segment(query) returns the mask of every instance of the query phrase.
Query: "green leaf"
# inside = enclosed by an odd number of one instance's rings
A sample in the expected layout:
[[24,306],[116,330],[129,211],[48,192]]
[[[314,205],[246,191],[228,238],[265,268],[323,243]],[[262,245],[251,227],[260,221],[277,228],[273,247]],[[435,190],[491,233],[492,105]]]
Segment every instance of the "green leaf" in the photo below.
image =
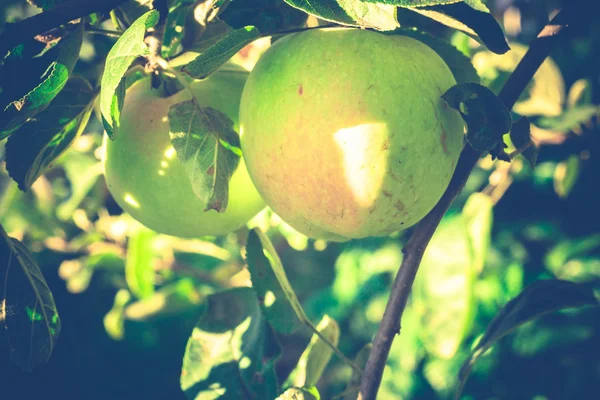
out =
[[183,0],[175,2],[175,5],[170,5],[167,17],[164,35],[163,36],[161,52],[163,57],[167,58],[172,57],[178,53],[183,38],[185,34],[186,21],[188,20],[190,13],[194,11],[194,0]]
[[570,108],[579,105],[584,105],[592,103],[593,101],[592,85],[589,79],[581,78],[583,79],[579,79],[572,84],[569,90],[566,103]]
[[70,197],[62,203],[56,208],[56,215],[60,221],[68,221],[72,219],[74,212],[84,200],[90,191],[98,181],[103,172],[103,164],[91,155],[77,152],[67,152],[58,160],[65,172],[70,184]]
[[275,363],[281,354],[281,350],[274,334],[261,313],[254,291],[246,287],[238,287],[208,296],[204,315],[196,325],[186,346],[181,377],[181,387],[188,399],[275,399],[278,394],[278,385],[275,370]]
[[214,210],[221,212],[227,210],[230,179],[238,165],[241,155],[239,137],[237,133],[233,128],[234,123],[226,114],[213,108],[200,106],[195,98],[171,105],[168,116],[169,120],[171,142],[176,151],[178,159],[182,162],[190,178],[193,191],[203,204],[205,210]]
[[286,390],[283,394],[276,398],[276,400],[320,400],[320,396],[318,391],[316,387],[302,388],[298,388],[294,387]]
[[[283,292],[283,294],[291,307],[300,323],[306,326],[316,335],[346,364],[356,370],[356,366],[349,360],[344,355],[327,337],[323,336],[307,317],[286,275],[280,259],[275,249],[267,236],[258,228],[254,228],[249,233],[247,242],[253,245],[246,250],[251,252],[252,259],[259,259],[261,264],[264,265],[264,260],[261,260],[259,248],[262,247],[263,254],[268,260],[271,266],[271,269],[276,278],[281,291],[275,285],[271,285],[271,289],[272,295],[268,295],[265,290],[265,297],[260,301],[263,312],[267,312],[270,307],[263,307],[273,303],[277,298],[273,288],[279,293]],[[266,314],[269,321],[278,330],[285,332],[291,330],[291,326],[287,321],[282,323],[279,319],[281,315]],[[251,272],[253,285],[260,285],[259,279],[265,278],[259,274]],[[290,318],[287,313],[290,311],[284,311],[284,318]],[[257,271],[264,270],[266,275],[265,266],[261,266]],[[290,310],[287,306],[279,306],[284,310]],[[257,237],[260,242],[260,247],[258,244]],[[254,268],[249,265],[249,269]],[[298,322],[292,322],[294,325]],[[247,260],[249,264],[252,262]],[[280,295],[279,299],[283,299]]]
[[469,58],[465,56],[455,47],[450,43],[439,38],[431,35],[425,32],[409,29],[402,29],[393,32],[403,35],[411,37],[420,41],[432,49],[442,57],[452,72],[457,83],[461,83],[472,82],[479,83],[480,79]]
[[195,79],[203,79],[219,68],[241,49],[256,39],[260,37],[260,33],[257,28],[250,26],[232,31],[202,53],[195,59],[186,65],[180,70]]
[[[79,23],[55,44],[54,40],[49,43],[43,43],[33,40],[25,43],[12,50],[5,59],[0,74],[0,141],[20,126],[29,118],[44,110],[63,88],[66,84],[78,58],[83,39],[83,24]],[[42,51],[40,55],[36,54]]]
[[353,26],[359,26],[365,28],[373,28],[382,31],[387,31],[396,29],[399,25],[396,18],[396,7],[382,4],[371,4],[358,0],[320,0],[316,2],[311,0],[285,0],[287,4],[304,11],[321,19],[344,25]]
[[133,233],[129,237],[127,247],[127,257],[125,267],[125,276],[127,284],[131,292],[138,298],[143,299],[150,297],[154,292],[154,267],[153,263],[155,256],[154,247],[154,240],[157,234],[153,231],[141,226]]
[[450,359],[456,354],[473,322],[475,302],[474,292],[475,262],[467,218],[460,214],[445,218],[437,229],[424,254],[419,273],[415,281],[412,294],[415,309],[420,313],[421,329],[420,335],[424,346],[430,354],[443,359]]
[[467,228],[473,254],[473,268],[476,274],[481,272],[491,243],[491,236],[493,221],[493,202],[489,196],[483,193],[475,192],[469,196],[463,208],[462,213],[466,218]]
[[[359,393],[359,390],[362,377],[362,374],[357,371],[352,371],[352,374],[345,391],[346,395],[344,396],[343,400],[356,400]],[[353,361],[361,370],[364,370],[368,360],[368,358],[372,350],[372,343],[368,343],[358,352]]]
[[[433,6],[414,8],[409,9],[450,27],[464,32],[474,37],[479,38],[488,49],[493,52],[499,54],[507,53],[510,49],[501,27],[485,6],[479,1],[471,1],[467,2],[455,2],[447,4]],[[399,10],[399,19],[402,24],[401,14]]]
[[[286,382],[285,386],[300,387],[309,387],[316,386],[330,360],[333,353],[330,347],[320,339],[317,335],[313,335],[308,345],[302,354],[297,365],[288,378]],[[317,330],[330,341],[333,345],[337,346],[339,341],[340,329],[336,321],[325,315],[317,326]]]
[[159,13],[153,10],[146,13],[136,20],[121,36],[110,50],[107,57],[101,83],[100,107],[104,126],[108,135],[112,140],[117,135],[120,123],[120,115],[123,105],[125,94],[125,90],[123,82],[123,77],[131,64],[137,57],[144,56],[149,54],[149,50],[147,46],[144,42],[145,33],[148,28],[155,26],[159,18]]
[[72,293],[82,293],[88,288],[95,271],[102,268],[122,272],[125,268],[125,259],[111,247],[104,249],[99,245],[100,250],[89,255],[75,259],[64,260],[59,267],[59,274],[62,279],[66,281],[67,290]]
[[567,160],[557,164],[554,174],[554,187],[555,191],[560,197],[564,198],[568,197],[575,184],[576,183],[580,173],[580,167],[581,161],[577,155],[571,155]]
[[512,122],[510,112],[499,98],[490,90],[484,86],[476,83],[462,83],[454,86],[443,94],[442,99],[450,106],[459,111],[466,123],[468,128],[466,139],[473,148],[479,151],[489,151],[495,148],[498,143],[502,140],[502,136],[510,131]]
[[517,150],[522,149],[521,155],[529,162],[531,167],[535,168],[539,151],[538,147],[534,143],[531,138],[530,129],[530,123],[527,117],[523,117],[513,124],[510,133],[510,138],[513,145]]
[[298,318],[294,307],[302,309],[285,273],[284,269],[267,236],[257,229],[249,231],[246,249],[246,259],[254,289],[257,294],[261,308],[267,319],[277,332],[284,334],[290,334],[302,327],[302,323]]
[[28,190],[37,179],[52,167],[55,160],[66,151],[73,142],[84,130],[92,110],[94,95],[93,90],[87,81],[80,77],[71,77],[63,89],[45,110],[40,113],[33,119],[24,124],[9,137],[6,147],[6,167],[9,174],[18,184],[20,189],[24,191]]
[[543,129],[544,129],[556,132],[565,133],[572,131],[578,128],[583,124],[591,120],[595,116],[600,116],[600,107],[593,105],[579,105],[567,109],[557,116],[545,116],[535,119],[535,125]]
[[[565,84],[559,68],[553,60],[549,57],[544,60],[523,92],[519,97],[513,108],[514,113],[524,116],[558,116],[562,111],[564,100]],[[484,85],[491,89],[495,94],[500,92],[510,76],[527,52],[528,47],[514,41],[510,43],[511,50],[501,55],[485,50],[476,52],[472,59],[473,64],[481,77]]]
[[567,281],[557,280],[540,280],[526,287],[520,294],[505,305],[499,312],[489,325],[485,333],[462,366],[459,375],[460,384],[456,392],[455,398],[459,398],[468,377],[475,363],[485,352],[503,337],[510,333],[526,322],[533,320],[545,314],[567,308],[581,307],[587,305],[598,305],[597,300],[592,289],[583,285]]
[[473,8],[477,10],[485,12],[489,12],[486,6],[479,0],[361,0],[367,3],[373,3],[393,5],[403,7],[420,7],[451,4],[457,3],[461,1]]
[[0,323],[6,329],[9,345],[11,361],[26,371],[32,371],[36,366],[47,362],[53,351],[61,329],[61,323],[52,294],[38,266],[25,246],[19,241],[8,236],[1,224],[0,226]]
[[198,290],[191,279],[182,279],[174,283],[164,286],[150,296],[127,305],[124,310],[124,318],[137,321],[151,321],[175,315],[175,316],[190,310],[197,309],[204,299],[204,296]]
[[545,263],[548,268],[549,269],[554,272],[559,271],[569,260],[586,254],[592,251],[592,250],[600,248],[600,234],[596,234],[585,238],[580,238],[573,240],[565,240],[560,242],[549,251],[548,252],[545,257]]
[[115,340],[121,340],[125,337],[124,326],[124,310],[126,305],[131,301],[131,293],[125,289],[120,289],[116,294],[112,307],[104,317],[103,322],[105,330],[110,337]]

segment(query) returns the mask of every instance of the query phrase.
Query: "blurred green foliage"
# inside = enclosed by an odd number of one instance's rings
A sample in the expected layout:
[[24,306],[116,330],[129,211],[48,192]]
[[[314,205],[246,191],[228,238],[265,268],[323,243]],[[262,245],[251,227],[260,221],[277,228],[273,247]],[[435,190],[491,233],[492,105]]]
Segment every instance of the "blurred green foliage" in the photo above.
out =
[[[20,192],[0,163],[0,222],[11,236],[20,240],[32,251],[54,294],[63,322],[63,336],[47,368],[26,377],[9,368],[1,357],[0,369],[6,393],[20,390],[19,399],[34,398],[37,392],[64,398],[183,398],[179,385],[186,343],[195,349],[185,357],[201,354],[209,343],[212,357],[227,359],[229,367],[295,385],[315,385],[303,398],[331,398],[351,390],[352,369],[322,347],[317,354],[327,366],[311,367],[311,348],[318,347],[307,328],[284,334],[271,332],[248,289],[252,278],[245,262],[248,233],[254,226],[266,231],[301,305],[312,323],[330,320],[336,344],[343,353],[364,364],[364,347],[376,333],[409,232],[339,244],[312,240],[300,235],[268,209],[254,218],[246,228],[225,236],[183,240],[149,232],[120,210],[106,189],[101,166],[102,123],[93,114],[84,134],[27,193]],[[600,292],[600,248],[597,174],[600,169],[600,129],[597,124],[600,78],[597,68],[600,51],[600,28],[594,25],[588,38],[575,37],[545,63],[512,112],[530,117],[533,137],[540,147],[539,163],[534,170],[520,157],[510,164],[483,158],[448,215],[443,220],[426,253],[402,322],[401,335],[394,341],[379,393],[380,399],[450,399],[458,382],[458,369],[500,308],[531,282],[544,278],[558,278],[583,283]],[[554,313],[526,324],[481,357],[465,389],[464,399],[588,399],[599,389],[600,320],[597,308]],[[542,3],[522,9],[522,30],[508,32],[512,51],[503,56],[493,55],[462,33],[442,32],[465,54],[471,57],[484,85],[498,91],[533,37],[525,24],[533,8],[547,12]],[[236,27],[251,18],[268,30],[303,24],[302,14],[286,8],[283,14],[276,12],[281,2],[266,1],[268,13],[248,16],[242,2],[236,0],[222,18]],[[102,59],[115,40],[101,35],[86,35],[76,72],[96,84]],[[255,344],[262,338],[256,332],[267,329],[284,350],[277,362],[269,362],[281,349],[258,345],[249,371],[233,350],[218,345],[229,336]],[[217,332],[210,331],[221,314],[206,311],[219,306],[220,293],[235,291],[240,313],[234,324],[226,317]],[[33,11],[14,0],[0,5],[0,22],[23,18]],[[186,369],[187,358],[183,362],[186,386],[198,385],[198,378],[216,372],[226,379],[232,370]],[[507,9],[498,2],[487,1],[499,20],[513,27],[517,6]],[[252,387],[254,377],[243,375],[240,383]],[[40,384],[38,389],[21,385],[32,381]],[[304,360],[305,370],[298,370],[298,360]],[[0,159],[4,159],[4,141],[0,145]],[[298,393],[280,398],[300,398]]]

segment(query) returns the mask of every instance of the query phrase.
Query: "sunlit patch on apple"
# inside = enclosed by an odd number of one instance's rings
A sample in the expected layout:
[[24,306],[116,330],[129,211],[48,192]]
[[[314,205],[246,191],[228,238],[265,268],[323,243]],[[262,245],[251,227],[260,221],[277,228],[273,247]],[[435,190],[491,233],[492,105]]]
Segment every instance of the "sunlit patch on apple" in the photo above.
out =
[[334,135],[334,139],[342,151],[346,182],[353,195],[355,200],[361,207],[368,208],[372,206],[379,196],[386,173],[388,156],[389,152],[385,146],[388,135],[388,129],[386,123],[368,123],[338,130]]
[[167,161],[161,161],[161,167],[164,168],[168,168],[169,164]]
[[135,208],[140,208],[140,204],[139,203],[131,194],[127,193],[126,193],[124,197],[124,201],[128,204]]
[[272,291],[268,291],[265,293],[264,300],[264,304],[267,308],[273,305],[276,299],[276,298],[273,292]]
[[158,175],[160,176],[164,176],[165,175],[165,171],[161,169],[161,170],[158,171]]
[[168,159],[174,159],[172,158],[176,155],[176,151],[173,146],[171,146],[165,151],[164,156]]

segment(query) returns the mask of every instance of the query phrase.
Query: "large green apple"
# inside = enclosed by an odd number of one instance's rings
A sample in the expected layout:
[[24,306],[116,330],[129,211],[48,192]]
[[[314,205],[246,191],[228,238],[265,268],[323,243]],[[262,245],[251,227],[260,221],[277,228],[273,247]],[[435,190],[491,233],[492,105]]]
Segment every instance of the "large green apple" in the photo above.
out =
[[[106,182],[111,193],[119,205],[141,223],[158,232],[181,237],[194,237],[206,235],[222,235],[238,229],[264,208],[265,204],[253,185],[243,160],[239,164],[230,181],[228,206],[223,213],[214,210],[204,211],[204,206],[193,192],[190,179],[171,144],[169,133],[168,111],[171,105],[191,98],[189,91],[183,90],[170,97],[161,96],[160,91],[151,89],[150,79],[145,78],[134,83],[128,90],[122,112],[120,129],[115,141],[105,139],[105,153],[104,162]],[[241,94],[248,72],[225,67],[205,79],[191,84],[192,91],[200,105],[212,107],[228,115],[235,123],[234,128],[238,130],[238,113]]]
[[339,241],[370,236],[382,236],[411,226],[424,217],[440,199],[454,171],[463,143],[464,125],[460,114],[446,105],[440,96],[456,82],[449,68],[440,56],[423,43],[408,37],[350,28],[307,31],[287,36],[277,41],[266,51],[250,74],[243,93],[240,108],[240,130],[242,149],[251,178],[268,205],[292,227],[310,237]]

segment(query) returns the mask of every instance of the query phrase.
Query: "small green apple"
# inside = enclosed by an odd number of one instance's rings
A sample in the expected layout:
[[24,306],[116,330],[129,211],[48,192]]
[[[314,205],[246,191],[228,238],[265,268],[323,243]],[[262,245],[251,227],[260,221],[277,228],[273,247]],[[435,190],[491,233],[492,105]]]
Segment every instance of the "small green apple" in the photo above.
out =
[[425,44],[408,37],[350,28],[307,31],[289,35],[275,42],[265,53],[251,72],[243,92],[240,108],[240,130],[242,150],[251,178],[268,205],[292,227],[310,237],[338,241],[371,236],[382,236],[411,226],[424,217],[440,199],[451,178],[463,145],[464,123],[459,113],[446,105],[440,96],[457,82],[441,57]]
[[[163,97],[159,90],[152,90],[149,77],[134,83],[127,92],[120,122],[120,129],[114,141],[105,138],[105,149],[104,164],[107,186],[118,204],[138,221],[157,232],[182,237],[194,237],[206,235],[222,235],[240,228],[266,206],[252,183],[242,158],[230,181],[228,205],[225,211],[220,213],[214,210],[204,211],[204,206],[193,192],[190,179],[171,144],[169,133],[168,111],[171,105],[191,99],[189,91],[183,90],[169,97]],[[214,108],[224,113],[234,121],[234,129],[238,130],[238,114],[240,98],[248,73],[239,69],[225,68],[214,73],[205,80],[191,82],[191,89],[200,105]]]

